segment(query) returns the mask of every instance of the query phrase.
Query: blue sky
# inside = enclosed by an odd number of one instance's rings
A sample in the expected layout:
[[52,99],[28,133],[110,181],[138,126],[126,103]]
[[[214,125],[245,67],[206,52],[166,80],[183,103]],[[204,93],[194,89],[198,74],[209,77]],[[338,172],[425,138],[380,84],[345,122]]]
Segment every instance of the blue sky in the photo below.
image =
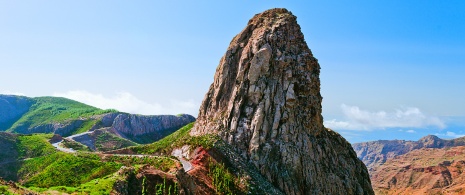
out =
[[465,135],[465,91],[463,87],[465,76],[465,1],[432,1],[424,0],[400,1],[268,1],[112,1],[0,1],[0,93],[21,94],[29,96],[64,96],[103,108],[116,108],[123,111],[144,114],[169,114],[186,113],[197,115],[198,108],[213,78],[214,71],[233,36],[242,30],[250,18],[255,14],[274,7],[284,7],[293,12],[297,17],[308,44],[321,66],[321,82],[325,125],[338,131],[351,142],[356,142],[383,139],[417,139],[428,134],[435,134],[446,139]]

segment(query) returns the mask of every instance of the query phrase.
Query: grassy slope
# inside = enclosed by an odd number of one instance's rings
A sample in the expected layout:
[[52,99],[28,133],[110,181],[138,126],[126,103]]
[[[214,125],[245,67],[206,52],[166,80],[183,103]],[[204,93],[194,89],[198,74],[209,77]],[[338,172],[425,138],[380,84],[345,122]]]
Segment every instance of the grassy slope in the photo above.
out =
[[124,139],[106,131],[103,131],[97,135],[95,139],[95,147],[96,147],[98,151],[108,151],[131,146],[135,146],[138,145],[138,144],[129,140]]
[[17,141],[16,140],[17,144],[16,143],[18,154],[19,152],[19,159],[23,159],[36,157],[48,155],[52,154],[56,152],[56,149],[47,141],[54,135],[50,134],[34,134],[30,135],[24,135],[18,136]]
[[77,151],[90,152],[91,152],[91,149],[89,147],[85,145],[80,143],[73,140],[67,139],[63,139],[63,143],[62,141],[61,146],[66,148],[70,148]]
[[190,136],[189,133],[194,124],[194,122],[183,127],[177,131],[166,137],[158,141],[151,144],[132,147],[128,148],[136,153],[141,154],[169,154],[173,149],[177,147],[181,147],[184,145],[198,146],[202,146],[205,148],[210,148],[213,144],[218,138],[217,138],[212,135],[207,135],[195,137]]
[[[0,131],[4,131],[9,129],[17,120],[23,116],[21,115],[25,113],[34,102],[35,101],[31,98],[23,96],[16,96],[4,95],[0,94],[0,100],[4,98],[8,101],[10,105],[6,105],[7,107],[0,110],[0,117],[4,114],[8,116],[12,113],[4,113],[5,112],[11,112],[10,108],[17,109],[19,115],[15,117],[6,119],[7,118],[0,118]],[[0,107],[2,107],[2,105],[0,102]],[[17,112],[12,112],[15,113]]]
[[[88,118],[92,116],[106,113],[117,112],[117,111],[112,109],[108,110],[103,110],[69,99],[58,97],[38,97],[32,99],[36,102],[30,107],[32,108],[17,121],[13,124],[9,131],[14,131],[18,127],[23,126],[34,127],[39,125],[52,123],[59,122],[63,122],[75,119],[84,118]],[[96,122],[83,123],[88,126],[90,123],[94,123]]]
[[57,151],[48,141],[53,136],[49,134],[17,135],[13,135],[6,133],[1,133],[0,138],[4,141],[8,140],[11,146],[10,150],[17,154],[9,156],[2,155],[2,162],[12,161],[13,162],[0,165],[0,174],[8,180],[20,180],[27,186],[43,187],[58,186],[78,186],[94,179],[103,177],[116,171],[124,164],[120,163],[112,162],[101,160],[99,156],[92,154],[70,154]]
[[[42,170],[25,182],[25,186],[45,187],[46,188],[54,186],[79,186],[80,184],[88,182],[94,179],[102,177],[117,171],[121,167],[121,163],[109,162],[102,162],[97,155],[89,155],[83,156],[68,154],[63,154],[52,157],[59,157]],[[36,162],[25,161],[27,162],[25,166],[34,167],[43,166],[42,163],[49,160],[51,156],[47,156],[37,160]]]
[[16,145],[17,135],[9,133],[4,132],[0,132],[0,163],[6,161],[17,159],[18,154],[16,149]]
[[3,176],[1,169],[6,169],[14,175],[4,179],[10,180],[21,181],[21,184],[35,191],[42,192],[58,191],[71,193],[74,192],[84,192],[84,194],[109,194],[112,188],[114,183],[118,178],[117,174],[113,174],[122,166],[134,166],[148,164],[160,169],[166,171],[176,166],[176,161],[168,157],[144,157],[144,158],[125,156],[113,156],[102,158],[96,154],[88,153],[84,153],[70,154],[57,151],[48,141],[52,136],[52,134],[17,135],[8,133],[0,133],[0,140],[7,142],[10,146],[12,152],[17,154],[9,156],[10,160],[20,160],[15,162],[0,166],[0,176]]

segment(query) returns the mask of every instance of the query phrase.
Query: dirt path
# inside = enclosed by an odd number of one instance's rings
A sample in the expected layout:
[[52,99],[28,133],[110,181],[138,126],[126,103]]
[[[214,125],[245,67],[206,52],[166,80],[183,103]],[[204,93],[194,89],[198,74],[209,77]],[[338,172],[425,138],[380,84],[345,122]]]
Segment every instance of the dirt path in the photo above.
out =
[[64,152],[71,153],[75,153],[76,151],[71,148],[65,148],[61,146],[60,147],[60,143],[64,142],[63,141],[62,139],[62,141],[55,143],[52,144],[52,146],[53,146],[57,149]]
[[188,161],[187,161],[183,158],[182,151],[181,149],[175,149],[172,153],[172,155],[176,157],[181,162],[183,167],[185,171],[186,172],[187,172],[193,169],[193,168],[192,164]]
[[[193,165],[188,161],[183,158],[182,151],[181,149],[175,149],[172,154],[180,161],[185,171],[186,172],[187,172],[193,169]],[[71,148],[65,148],[59,145],[64,141],[62,140],[62,141],[55,143],[52,144],[57,150],[68,153],[75,153],[78,151],[76,151]],[[144,155],[138,154],[134,155],[124,154],[111,154],[111,155],[116,156],[120,156],[139,157],[139,158],[146,157],[155,157],[152,155]],[[91,133],[93,132],[89,131],[87,132],[86,132],[70,136],[69,136],[62,139],[73,139],[72,138]]]

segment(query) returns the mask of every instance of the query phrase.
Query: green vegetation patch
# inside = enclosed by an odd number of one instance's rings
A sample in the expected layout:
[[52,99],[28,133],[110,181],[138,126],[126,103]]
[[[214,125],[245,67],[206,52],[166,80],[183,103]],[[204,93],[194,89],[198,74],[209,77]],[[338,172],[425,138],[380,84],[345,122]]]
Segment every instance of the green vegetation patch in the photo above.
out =
[[83,133],[90,130],[94,125],[97,125],[95,124],[102,122],[99,120],[94,119],[90,119],[85,121],[84,122],[81,126],[81,127],[77,129],[77,130],[72,133],[72,134],[76,134]]
[[221,194],[230,195],[235,194],[239,191],[237,186],[240,184],[240,179],[236,178],[226,167],[223,163],[219,163],[214,161],[210,158],[209,160],[208,167],[208,176],[211,178],[212,182],[214,188],[216,193],[220,195]]
[[95,179],[83,184],[74,190],[79,194],[83,193],[91,195],[97,195],[110,194],[111,191],[115,182],[117,181],[118,177],[113,174],[114,175],[109,175],[102,178]]
[[184,145],[188,145],[195,146],[191,148],[195,148],[197,146],[201,146],[207,149],[211,148],[215,142],[219,139],[217,136],[212,135],[194,136],[190,136],[189,132],[193,128],[194,122],[183,127],[177,131],[166,137],[158,141],[148,145],[138,146],[130,148],[133,151],[140,154],[153,154],[157,153],[164,154],[169,154],[174,148],[181,147]]
[[92,151],[89,147],[73,140],[65,139],[63,139],[63,142],[61,144],[66,148],[70,148],[77,151],[81,151],[88,152]]
[[38,173],[25,182],[25,186],[27,187],[31,186],[43,188],[48,188],[54,186],[68,186],[75,187],[92,180],[93,179],[102,177],[117,171],[121,167],[121,163],[109,162],[102,162],[98,156],[93,154],[87,154],[77,155],[60,153],[59,157],[51,155],[37,159],[32,162],[27,161],[25,168],[22,173],[24,174],[28,172],[34,172],[38,171]]
[[95,141],[95,146],[98,151],[107,151],[114,150],[131,146],[135,146],[138,145],[138,144],[129,140],[124,139],[106,131],[104,131],[96,130],[95,134],[97,135]]
[[94,107],[72,100],[64,98],[58,97],[38,97],[33,99],[35,102],[31,107],[29,111],[20,118],[10,129],[10,130],[14,131],[18,127],[23,126],[34,127],[43,124],[49,124],[53,122],[63,122],[81,118],[89,118],[92,116],[99,115],[107,113],[118,112],[113,109],[106,110],[102,110],[98,108]]
[[30,135],[22,135],[18,137],[17,142],[17,150],[19,154],[20,159],[36,157],[41,156],[48,155],[52,154],[56,152],[56,149],[47,141],[54,135],[50,134],[34,134]]
[[113,162],[117,162],[122,164],[128,167],[138,165],[150,165],[156,168],[165,172],[169,171],[171,169],[176,167],[177,160],[173,159],[169,157],[153,156],[145,156],[141,157],[137,156],[132,156],[126,155],[128,156],[110,156],[105,159],[106,161]]
[[98,195],[109,195],[115,182],[119,179],[122,179],[119,177],[115,175],[117,174],[112,174],[101,178],[94,179],[81,185],[77,187],[61,186],[56,186],[48,188],[31,187],[27,189],[29,189],[42,194],[54,194],[56,193],[51,193],[56,191],[70,194],[75,194]]
[[17,151],[16,140],[17,142],[17,135],[9,133],[4,132],[0,132],[0,163],[17,159],[18,156]]

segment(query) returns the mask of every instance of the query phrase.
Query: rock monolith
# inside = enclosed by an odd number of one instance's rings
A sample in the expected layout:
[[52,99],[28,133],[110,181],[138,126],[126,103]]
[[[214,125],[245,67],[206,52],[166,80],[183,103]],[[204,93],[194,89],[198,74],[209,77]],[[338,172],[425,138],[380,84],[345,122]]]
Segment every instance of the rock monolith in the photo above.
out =
[[255,166],[265,178],[286,194],[373,194],[369,176],[366,168],[356,155],[350,144],[339,134],[324,127],[323,124],[319,77],[320,67],[306,43],[303,35],[294,15],[285,9],[272,9],[256,15],[249,21],[245,29],[233,38],[215,73],[214,80],[201,105],[197,121],[191,132],[192,135],[217,134],[245,159]]

